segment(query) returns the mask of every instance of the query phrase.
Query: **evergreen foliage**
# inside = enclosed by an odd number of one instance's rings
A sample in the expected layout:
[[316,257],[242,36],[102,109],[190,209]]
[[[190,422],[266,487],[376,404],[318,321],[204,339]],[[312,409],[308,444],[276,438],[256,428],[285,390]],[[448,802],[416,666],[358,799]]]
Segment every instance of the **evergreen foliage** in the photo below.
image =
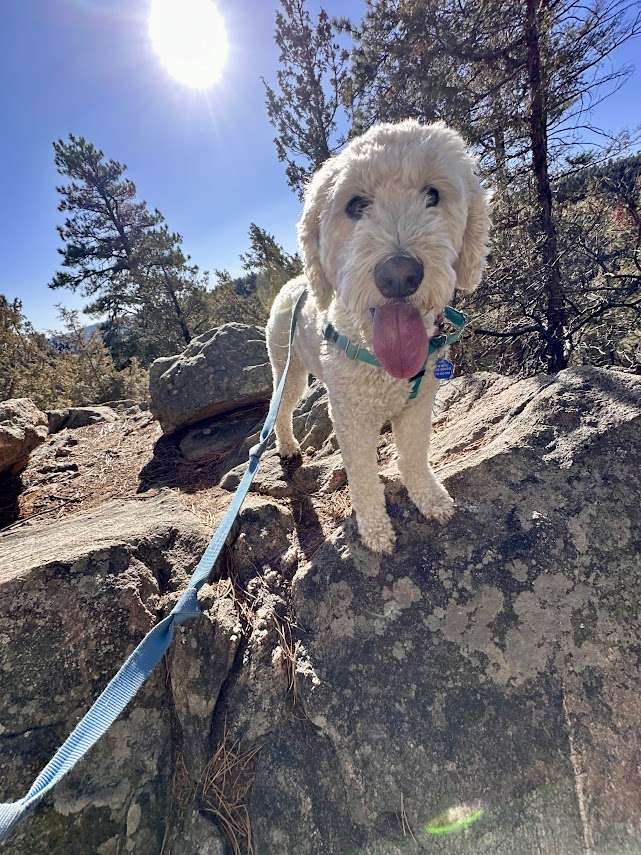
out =
[[606,162],[584,167],[562,177],[554,186],[555,197],[557,202],[576,201],[583,199],[590,188],[616,192],[627,198],[633,197],[638,180],[641,176],[641,153],[634,155],[607,160]]
[[288,280],[303,273],[303,263],[298,253],[290,254],[276,241],[275,237],[252,222],[249,229],[250,249],[245,253],[241,254],[240,259],[246,275],[233,279],[228,271],[215,271],[219,284],[211,296],[211,312],[217,324],[235,320],[240,322],[264,325],[268,318],[271,305],[278,292]]
[[267,316],[274,300],[278,293],[285,283],[303,272],[303,261],[298,253],[290,254],[285,251],[281,245],[277,243],[275,237],[260,227],[252,223],[249,230],[250,248],[248,252],[240,256],[243,268],[256,278],[256,292]]
[[70,406],[80,406],[125,398],[141,401],[147,398],[148,374],[134,357],[126,368],[118,371],[108,350],[102,341],[98,330],[93,330],[88,336],[79,322],[76,312],[60,309],[64,330],[49,337],[36,331],[23,315],[21,301],[9,302],[5,296],[0,295],[0,400],[19,397],[29,397],[42,409],[52,409]]
[[35,331],[22,312],[22,303],[17,299],[10,302],[5,296],[0,294],[0,400],[22,397],[30,397],[39,405],[46,401],[53,399],[53,390],[56,380],[53,363],[57,354],[54,346],[49,344],[45,336]]
[[208,329],[207,280],[183,253],[181,236],[171,232],[158,210],[150,212],[145,202],[136,200],[136,187],[130,179],[123,177],[127,167],[117,161],[105,160],[104,154],[83,138],[70,135],[68,143],[61,140],[54,143],[55,163],[59,173],[72,181],[57,188],[61,198],[59,209],[67,215],[63,225],[57,228],[64,245],[60,251],[63,270],[57,273],[50,284],[51,288],[67,288],[93,298],[85,309],[90,315],[107,318],[103,325],[104,339],[118,366],[122,367],[135,355],[145,366],[159,356],[172,354],[184,348],[194,336]]
[[264,81],[268,116],[278,133],[275,143],[279,160],[286,163],[286,173],[289,185],[301,196],[304,183],[322,163],[344,143],[345,139],[337,130],[341,107],[341,94],[346,83],[348,52],[337,43],[330,19],[324,10],[320,11],[317,21],[313,22],[303,0],[281,0],[282,11],[277,11],[275,40],[280,52],[280,67],[277,73],[279,93]]
[[[477,338],[459,348],[467,367],[491,367],[510,372],[557,371],[576,361],[639,366],[641,361],[635,341],[641,313],[638,157],[620,161],[617,157],[631,145],[629,133],[611,136],[603,147],[595,146],[589,108],[625,82],[631,69],[614,65],[613,54],[620,45],[641,33],[640,4],[623,0],[570,0],[562,5],[550,0],[527,0],[517,4],[503,0],[368,0],[362,22],[334,21],[334,31],[352,39],[351,60],[335,78],[353,135],[378,122],[413,117],[423,121],[442,119],[459,130],[477,152],[482,174],[495,190],[493,252],[484,285],[462,305],[475,317]],[[278,77],[283,100],[268,98],[269,117],[279,133],[277,143],[279,158],[298,157],[300,181],[319,164],[309,153],[326,149],[327,134],[305,96],[305,62],[314,56],[316,83],[333,71],[308,39],[305,58],[291,49],[281,55],[281,71],[298,82],[296,115],[285,112],[288,90]],[[294,8],[283,0],[275,23],[278,45],[299,44],[301,15],[309,17],[303,0]],[[296,141],[305,136],[305,151]]]

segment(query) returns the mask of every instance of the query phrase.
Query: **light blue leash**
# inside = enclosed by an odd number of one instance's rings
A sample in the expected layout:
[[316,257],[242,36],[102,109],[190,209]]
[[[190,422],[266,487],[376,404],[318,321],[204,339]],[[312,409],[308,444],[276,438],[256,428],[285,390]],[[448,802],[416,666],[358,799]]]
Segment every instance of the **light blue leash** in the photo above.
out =
[[249,488],[275,423],[292,355],[292,345],[298,316],[308,293],[303,289],[297,300],[293,310],[290,329],[288,358],[280,382],[272,400],[258,443],[250,449],[248,466],[225,515],[193,573],[186,590],[170,613],[146,635],[34,782],[26,796],[14,803],[0,804],[0,842],[4,841],[15,827],[33,810],[43,796],[75,765],[109,728],[139,690],[170,645],[176,627],[200,615],[197,593],[209,577]]

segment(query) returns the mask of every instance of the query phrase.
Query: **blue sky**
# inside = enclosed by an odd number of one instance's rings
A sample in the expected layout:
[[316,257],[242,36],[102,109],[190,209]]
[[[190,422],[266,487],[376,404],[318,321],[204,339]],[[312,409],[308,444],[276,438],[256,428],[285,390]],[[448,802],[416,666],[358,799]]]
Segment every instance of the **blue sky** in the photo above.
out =
[[[45,330],[57,326],[55,303],[81,309],[85,299],[68,291],[52,291],[46,286],[58,268],[60,242],[55,226],[61,222],[55,188],[60,181],[53,163],[52,141],[72,133],[87,138],[112,158],[128,165],[128,176],[136,183],[140,196],[163,213],[171,229],[183,234],[185,248],[202,269],[224,268],[240,273],[239,254],[248,248],[247,232],[251,221],[266,228],[290,251],[295,250],[295,225],[301,205],[287,186],[283,165],[278,162],[273,143],[274,131],[267,120],[261,76],[274,83],[278,53],[273,41],[275,0],[218,0],[218,7],[226,22],[230,48],[227,66],[219,83],[207,93],[194,92],[174,82],[160,65],[147,37],[148,0],[9,0],[0,11],[0,107],[4,129],[0,137],[0,234],[2,238],[0,293],[22,299],[25,313],[37,328]],[[611,130],[641,124],[641,72],[638,68],[623,90],[601,105],[595,120]],[[364,0],[307,0],[312,13],[322,5],[331,15],[345,14],[358,21],[365,6]],[[641,67],[641,45],[638,39],[623,47],[614,57],[614,64],[635,63]]]

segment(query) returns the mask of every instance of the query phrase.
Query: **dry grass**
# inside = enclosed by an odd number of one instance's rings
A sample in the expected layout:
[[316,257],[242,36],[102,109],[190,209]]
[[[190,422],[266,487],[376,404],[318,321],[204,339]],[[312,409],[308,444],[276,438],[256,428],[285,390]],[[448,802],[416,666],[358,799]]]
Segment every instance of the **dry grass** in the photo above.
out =
[[224,568],[223,577],[219,584],[227,583],[227,594],[233,601],[235,607],[240,616],[245,627],[252,631],[255,627],[257,596],[249,590],[239,581],[237,565],[233,549],[225,547],[223,554]]
[[[239,740],[231,741],[225,720],[222,738],[214,754],[207,765],[200,781],[196,784],[190,777],[181,755],[178,756],[173,779],[172,794],[174,802],[182,812],[198,799],[201,809],[213,815],[228,840],[233,855],[254,855],[251,824],[247,806],[248,797],[254,778],[254,760],[259,751],[259,747],[242,753]],[[166,832],[160,855],[164,853],[169,838]]]
[[349,488],[346,486],[334,492],[324,495],[317,495],[314,502],[318,517],[324,533],[330,534],[351,515],[353,510],[349,493]]
[[132,424],[121,418],[113,422],[96,424],[73,430],[65,430],[48,438],[45,444],[32,459],[22,475],[23,491],[19,497],[19,522],[37,518],[41,521],[52,522],[74,513],[89,510],[111,499],[135,496],[140,486],[140,472],[152,460],[154,445],[161,435],[158,423],[150,417],[146,421]]
[[176,761],[172,783],[172,797],[180,809],[184,810],[192,803],[197,795],[198,787],[191,778],[184,762],[183,754],[178,754]]
[[416,839],[409,823],[405,809],[403,793],[401,791],[400,800],[400,816],[402,831],[404,837],[410,836],[415,843],[417,843]]
[[186,506],[211,530],[231,499],[231,494],[217,486],[217,473],[222,458],[210,458],[202,462],[188,462],[173,444],[163,438],[158,422],[148,414],[134,421],[121,416],[114,422],[100,423],[52,435],[34,455],[21,477],[23,489],[18,498],[18,519],[4,531],[32,523],[54,522],[72,514],[88,511],[110,500],[154,495],[163,487],[174,489],[184,497]]
[[261,748],[257,747],[246,752],[242,752],[239,740],[232,741],[225,722],[222,738],[215,753],[208,764],[198,788],[201,798],[202,808],[216,817],[229,842],[233,855],[254,855],[251,824],[248,809],[248,796],[255,776],[254,759]]
[[286,669],[288,680],[288,690],[291,691],[294,705],[298,705],[300,698],[299,693],[297,667],[298,663],[298,657],[301,645],[300,640],[295,640],[293,632],[295,625],[292,619],[287,618],[281,621],[275,618],[275,627],[278,637]]

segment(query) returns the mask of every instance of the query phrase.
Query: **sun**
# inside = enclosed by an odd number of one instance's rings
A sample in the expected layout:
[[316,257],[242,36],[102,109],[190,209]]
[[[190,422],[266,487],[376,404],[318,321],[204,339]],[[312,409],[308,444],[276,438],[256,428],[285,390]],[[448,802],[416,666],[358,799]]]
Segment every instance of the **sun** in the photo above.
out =
[[194,89],[207,90],[218,81],[226,62],[228,51],[227,37],[223,18],[211,0],[151,0],[148,24],[151,42],[162,64],[170,75],[181,84]]

